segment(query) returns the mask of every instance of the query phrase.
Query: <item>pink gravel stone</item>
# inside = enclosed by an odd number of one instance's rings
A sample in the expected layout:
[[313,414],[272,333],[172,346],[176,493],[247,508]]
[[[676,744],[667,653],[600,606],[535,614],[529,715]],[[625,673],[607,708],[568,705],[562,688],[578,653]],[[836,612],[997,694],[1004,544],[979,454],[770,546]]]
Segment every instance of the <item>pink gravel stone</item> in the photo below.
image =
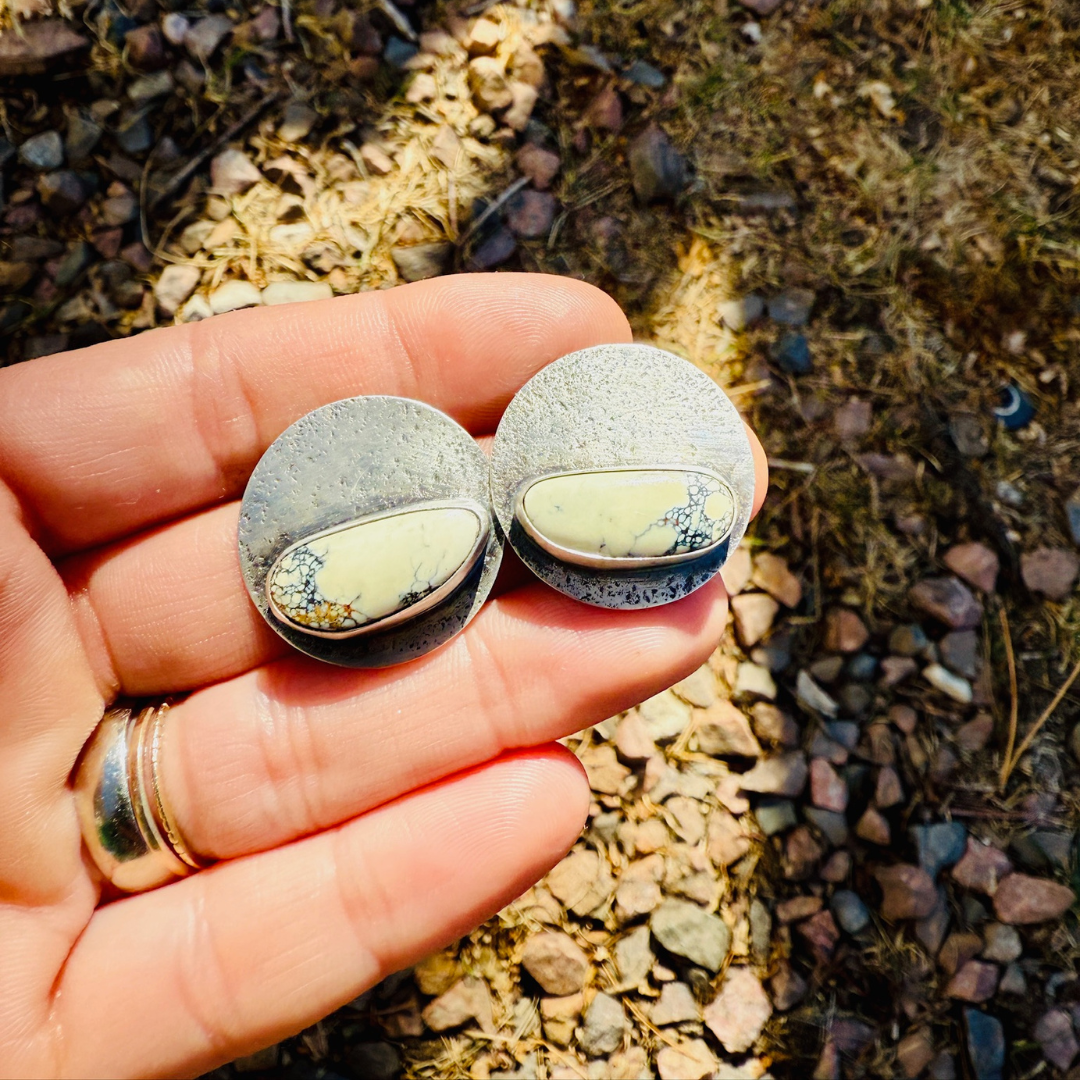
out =
[[1012,874],[1003,880],[994,894],[994,906],[996,915],[1001,922],[1014,925],[1038,923],[1058,918],[1072,906],[1076,899],[1075,893],[1068,887],[1048,879],[1038,878],[1023,874]]
[[1000,882],[1012,873],[1013,868],[1010,860],[1003,852],[996,848],[969,837],[965,854],[951,871],[953,880],[964,887],[992,897],[997,890]]
[[946,552],[943,558],[944,564],[954,573],[976,588],[988,594],[994,592],[999,568],[999,560],[996,554],[984,544],[975,542],[955,545]]

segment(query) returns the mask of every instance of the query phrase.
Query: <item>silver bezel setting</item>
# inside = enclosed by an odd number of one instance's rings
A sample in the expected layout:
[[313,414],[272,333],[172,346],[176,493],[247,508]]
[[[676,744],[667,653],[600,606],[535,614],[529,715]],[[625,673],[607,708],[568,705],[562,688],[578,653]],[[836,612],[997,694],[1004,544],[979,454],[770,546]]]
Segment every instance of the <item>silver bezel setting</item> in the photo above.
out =
[[[466,580],[486,547],[492,521],[487,510],[479,504],[469,500],[442,500],[416,504],[405,509],[373,514],[359,520],[350,521],[298,540],[279,555],[266,575],[265,586],[268,608],[279,621],[287,626],[307,635],[332,640],[344,640],[402,624],[440,605]],[[274,571],[283,559],[303,545],[351,528],[412,513],[449,508],[470,510],[477,518],[479,525],[478,537],[472,549],[457,571],[440,586],[412,605],[356,627],[341,631],[322,631],[303,626],[291,618],[276,605],[271,594],[270,584]]]
[[536,545],[561,561],[584,567],[605,570],[630,570],[677,565],[708,557],[727,542],[731,528],[707,546],[691,551],[656,557],[620,556],[604,556],[563,546],[546,537],[532,522],[525,506],[525,498],[531,488],[545,480],[560,476],[642,471],[659,472],[694,472],[706,475],[720,484],[729,494],[733,507],[732,526],[737,515],[737,501],[729,485],[711,469],[668,464],[651,466],[646,471],[637,466],[582,469],[551,473],[526,480],[519,487],[514,504],[514,518]]
[[[349,667],[383,667],[415,659],[451,640],[476,615],[493,586],[502,555],[503,539],[491,511],[488,460],[470,434],[447,415],[424,403],[405,398],[373,395],[332,402],[301,417],[272,443],[254,469],[241,502],[238,540],[241,571],[251,599],[272,629],[301,652],[326,662]],[[319,634],[278,618],[271,608],[265,582],[270,570],[289,548],[352,524],[437,505],[480,507],[489,525],[484,540],[453,588],[437,590],[440,599],[428,605],[425,601],[361,628],[358,634]]]
[[[491,499],[497,522],[519,556],[540,579],[577,600],[605,608],[632,609],[671,603],[698,589],[716,575],[745,533],[753,504],[755,471],[749,437],[738,411],[716,383],[693,364],[669,352],[643,344],[597,346],[561,357],[533,376],[511,401],[497,429],[491,460]],[[589,566],[563,560],[536,542],[517,516],[519,494],[534,482],[556,474],[616,470],[664,470],[673,468],[711,473],[724,482],[734,498],[734,519],[726,538],[686,558],[634,559],[632,565],[614,565],[611,559]]]

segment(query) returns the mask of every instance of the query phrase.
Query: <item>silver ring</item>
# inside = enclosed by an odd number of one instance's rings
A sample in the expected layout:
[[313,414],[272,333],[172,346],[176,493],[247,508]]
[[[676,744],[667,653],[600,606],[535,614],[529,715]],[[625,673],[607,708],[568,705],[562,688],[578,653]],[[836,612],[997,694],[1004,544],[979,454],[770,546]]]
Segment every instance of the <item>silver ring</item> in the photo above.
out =
[[86,849],[105,879],[123,892],[139,892],[157,887],[207,865],[192,850],[183,837],[168,806],[160,781],[160,756],[163,719],[169,708],[168,703],[138,708],[117,705],[107,710],[84,748],[77,763],[73,783],[76,809]]

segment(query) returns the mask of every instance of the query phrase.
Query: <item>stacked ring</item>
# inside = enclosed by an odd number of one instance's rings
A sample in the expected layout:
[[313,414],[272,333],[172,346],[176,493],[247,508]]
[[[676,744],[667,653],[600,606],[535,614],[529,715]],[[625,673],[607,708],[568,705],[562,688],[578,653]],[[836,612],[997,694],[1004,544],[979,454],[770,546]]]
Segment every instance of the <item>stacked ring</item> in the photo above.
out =
[[118,889],[127,892],[144,891],[172,881],[206,865],[187,845],[163,796],[159,775],[163,718],[169,709],[168,703],[136,708],[120,705],[108,709],[84,749],[77,764],[74,779],[75,802],[86,847],[102,875]]

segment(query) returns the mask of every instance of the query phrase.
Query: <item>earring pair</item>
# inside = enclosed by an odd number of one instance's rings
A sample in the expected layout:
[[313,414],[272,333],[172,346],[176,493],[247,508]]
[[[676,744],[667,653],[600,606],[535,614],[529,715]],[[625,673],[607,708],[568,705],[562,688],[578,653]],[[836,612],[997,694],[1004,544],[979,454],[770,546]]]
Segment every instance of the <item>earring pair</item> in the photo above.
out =
[[356,667],[386,666],[421,656],[459,633],[479,610],[494,584],[506,540],[538,578],[583,603],[621,609],[657,606],[686,596],[717,574],[749,524],[755,470],[746,429],[730,400],[708,376],[678,356],[644,345],[604,345],[572,353],[543,368],[519,390],[507,408],[496,432],[490,463],[473,438],[449,416],[419,401],[387,396],[358,397],[329,404],[300,418],[269,447],[251,476],[241,504],[239,543],[241,569],[252,600],[274,630],[300,651],[332,663]]

